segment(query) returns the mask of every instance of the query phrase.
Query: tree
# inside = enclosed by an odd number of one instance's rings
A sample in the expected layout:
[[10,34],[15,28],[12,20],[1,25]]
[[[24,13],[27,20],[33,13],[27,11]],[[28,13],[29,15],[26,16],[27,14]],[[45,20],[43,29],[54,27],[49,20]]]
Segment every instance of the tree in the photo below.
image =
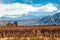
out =
[[18,26],[18,22],[16,20],[14,23],[14,26],[18,27],[16,26]]
[[6,25],[7,27],[11,26],[11,23],[8,22]]

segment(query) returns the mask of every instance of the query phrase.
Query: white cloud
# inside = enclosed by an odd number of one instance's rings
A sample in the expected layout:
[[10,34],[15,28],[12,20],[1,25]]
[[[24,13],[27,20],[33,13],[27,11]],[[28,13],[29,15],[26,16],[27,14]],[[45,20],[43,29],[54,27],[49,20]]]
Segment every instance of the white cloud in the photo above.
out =
[[44,12],[52,12],[57,10],[57,8],[51,3],[46,4],[48,5],[41,6],[39,9],[38,7],[39,11]]
[[52,12],[57,10],[57,9],[53,4],[49,3],[46,5],[38,7],[35,7],[31,5],[18,3],[13,3],[15,4],[0,4],[0,15],[8,15],[21,14],[26,14],[30,12],[37,12],[35,11],[39,12],[37,11],[42,12]]
[[30,5],[24,4],[16,3],[14,4],[7,4],[9,5],[5,4],[0,4],[0,15],[9,14],[9,15],[18,14],[24,14],[25,12],[25,14],[29,12],[33,12],[38,10],[34,7]]

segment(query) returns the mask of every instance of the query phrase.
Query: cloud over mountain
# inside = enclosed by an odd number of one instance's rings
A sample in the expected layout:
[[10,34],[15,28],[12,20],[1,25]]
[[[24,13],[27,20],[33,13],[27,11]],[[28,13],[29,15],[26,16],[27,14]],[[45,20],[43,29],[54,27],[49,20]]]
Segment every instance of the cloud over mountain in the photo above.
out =
[[58,10],[52,3],[49,3],[45,5],[40,7],[39,10],[39,11],[46,12],[52,12]]
[[14,3],[12,4],[0,4],[0,15],[14,15],[21,14],[19,15],[24,14],[26,14],[30,12],[52,12],[58,10],[52,3],[49,3],[43,6],[37,7],[31,5],[18,3]]

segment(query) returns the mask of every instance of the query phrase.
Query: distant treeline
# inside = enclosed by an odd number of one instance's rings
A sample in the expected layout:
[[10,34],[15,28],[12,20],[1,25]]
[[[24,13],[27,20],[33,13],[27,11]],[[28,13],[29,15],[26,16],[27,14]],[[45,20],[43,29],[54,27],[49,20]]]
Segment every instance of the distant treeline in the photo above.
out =
[[11,22],[6,23],[7,28],[8,27],[13,27],[11,26],[17,27],[18,26],[18,22],[16,21],[13,23],[9,23]]
[[4,25],[7,27],[13,27],[24,26],[60,26],[59,24],[55,24],[45,25],[20,25],[19,23],[19,26],[17,21],[16,21],[12,23],[10,22],[8,22]]

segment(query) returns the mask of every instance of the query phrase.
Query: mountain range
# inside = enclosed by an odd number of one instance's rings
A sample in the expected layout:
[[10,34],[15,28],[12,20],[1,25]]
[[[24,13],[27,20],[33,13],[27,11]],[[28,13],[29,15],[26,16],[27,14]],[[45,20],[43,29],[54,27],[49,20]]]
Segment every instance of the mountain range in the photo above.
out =
[[55,24],[59,25],[60,23],[60,13],[57,13],[53,15],[41,16],[29,15],[30,14],[26,15],[25,14],[21,15],[5,15],[0,17],[0,22],[4,23],[5,22],[12,22],[12,24],[15,20],[16,21],[20,24],[25,25],[50,25]]

